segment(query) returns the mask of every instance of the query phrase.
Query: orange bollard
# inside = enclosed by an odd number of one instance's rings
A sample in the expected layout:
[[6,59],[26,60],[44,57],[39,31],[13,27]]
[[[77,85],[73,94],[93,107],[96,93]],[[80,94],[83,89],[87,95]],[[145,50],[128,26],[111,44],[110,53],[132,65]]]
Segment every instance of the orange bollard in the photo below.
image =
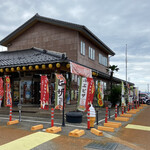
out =
[[117,105],[115,105],[115,118],[117,118]]
[[108,107],[106,107],[106,111],[105,118],[105,123],[107,123],[108,111]]
[[51,127],[55,126],[54,125],[54,108],[51,108]]
[[9,117],[9,121],[12,121],[12,105],[10,105],[10,110]]

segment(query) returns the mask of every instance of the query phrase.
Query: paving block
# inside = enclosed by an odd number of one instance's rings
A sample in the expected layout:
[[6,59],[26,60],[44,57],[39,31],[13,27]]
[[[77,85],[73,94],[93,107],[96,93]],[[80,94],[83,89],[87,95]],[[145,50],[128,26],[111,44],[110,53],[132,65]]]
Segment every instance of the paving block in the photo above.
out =
[[141,106],[137,109],[143,109],[143,107]]
[[91,133],[92,133],[98,136],[103,136],[103,132],[98,130],[94,128],[91,128]]
[[124,117],[132,117],[132,114],[122,114],[119,116]]
[[43,125],[41,124],[34,126],[31,127],[31,130],[38,130],[43,129]]
[[146,107],[148,105],[146,104],[141,104],[141,106]]
[[122,123],[118,122],[114,122],[108,121],[108,123],[117,124],[120,126],[118,127],[122,126]]
[[128,121],[129,121],[129,118],[125,117],[118,117],[114,119],[117,121],[125,121],[123,122]]
[[16,124],[20,122],[17,120],[13,120],[15,121],[8,121],[7,124],[8,125]]
[[98,126],[98,130],[99,130],[105,131],[114,132],[114,128],[112,127],[110,127]]
[[134,109],[134,111],[139,112],[141,110],[137,109]]
[[61,127],[58,127],[54,126],[50,128],[48,128],[47,127],[46,132],[51,133],[57,133],[61,131],[62,130]]
[[79,137],[85,134],[85,131],[84,130],[80,130],[74,133],[74,137]]
[[131,111],[127,111],[126,113],[132,114],[136,114],[137,112],[133,110],[129,110]]
[[104,123],[104,126],[107,127],[119,128],[119,124],[108,123]]
[[69,136],[74,136],[75,132],[79,131],[79,129],[75,129],[75,130],[69,132]]

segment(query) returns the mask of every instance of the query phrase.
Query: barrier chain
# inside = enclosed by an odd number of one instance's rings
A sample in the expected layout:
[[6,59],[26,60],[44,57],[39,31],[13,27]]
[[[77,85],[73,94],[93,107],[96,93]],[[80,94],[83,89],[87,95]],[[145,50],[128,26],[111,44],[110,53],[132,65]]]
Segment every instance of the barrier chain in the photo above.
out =
[[51,127],[55,126],[54,125],[54,108],[51,108]]

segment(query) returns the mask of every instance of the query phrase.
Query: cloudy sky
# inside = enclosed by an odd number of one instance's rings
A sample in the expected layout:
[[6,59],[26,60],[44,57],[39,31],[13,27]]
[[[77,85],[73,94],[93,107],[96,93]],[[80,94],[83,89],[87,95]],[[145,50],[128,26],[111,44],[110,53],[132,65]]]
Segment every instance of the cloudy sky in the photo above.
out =
[[[128,59],[128,81],[135,83],[135,85],[139,87],[140,90],[144,91],[148,91],[148,84],[150,84],[150,20],[150,0],[41,0],[33,0],[35,1],[27,0],[0,0],[1,3],[0,8],[0,40],[1,40],[30,18],[37,13],[42,16],[44,16],[61,20],[79,24],[84,25],[87,27],[96,35],[108,46],[117,54],[110,58],[111,64],[117,65],[120,69],[118,73],[115,73],[115,76],[125,80],[125,55],[126,45],[127,43]],[[1,51],[7,48],[1,47],[0,48]]]

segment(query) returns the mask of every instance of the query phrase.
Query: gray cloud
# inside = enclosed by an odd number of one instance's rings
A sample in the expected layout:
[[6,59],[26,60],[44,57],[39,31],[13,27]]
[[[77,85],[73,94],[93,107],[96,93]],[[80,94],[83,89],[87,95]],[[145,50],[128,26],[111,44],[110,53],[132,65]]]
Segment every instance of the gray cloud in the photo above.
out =
[[42,0],[44,1],[38,0],[33,1],[25,0],[24,1],[18,0],[1,0],[0,11],[0,39],[2,39],[9,34],[18,27],[37,13],[40,15],[48,17],[62,20],[80,24],[85,25],[116,53],[116,56],[111,58],[111,64],[115,64],[119,66],[120,69],[118,73],[115,73],[116,76],[120,78],[125,79],[125,45],[128,44],[128,75],[131,82],[135,82],[137,86],[141,84],[140,88],[145,90],[146,84],[150,82],[149,76],[150,72],[149,68],[150,62],[149,55],[150,57],[150,22],[149,18],[150,14],[149,8],[150,8],[150,0],[106,0],[81,0]]

